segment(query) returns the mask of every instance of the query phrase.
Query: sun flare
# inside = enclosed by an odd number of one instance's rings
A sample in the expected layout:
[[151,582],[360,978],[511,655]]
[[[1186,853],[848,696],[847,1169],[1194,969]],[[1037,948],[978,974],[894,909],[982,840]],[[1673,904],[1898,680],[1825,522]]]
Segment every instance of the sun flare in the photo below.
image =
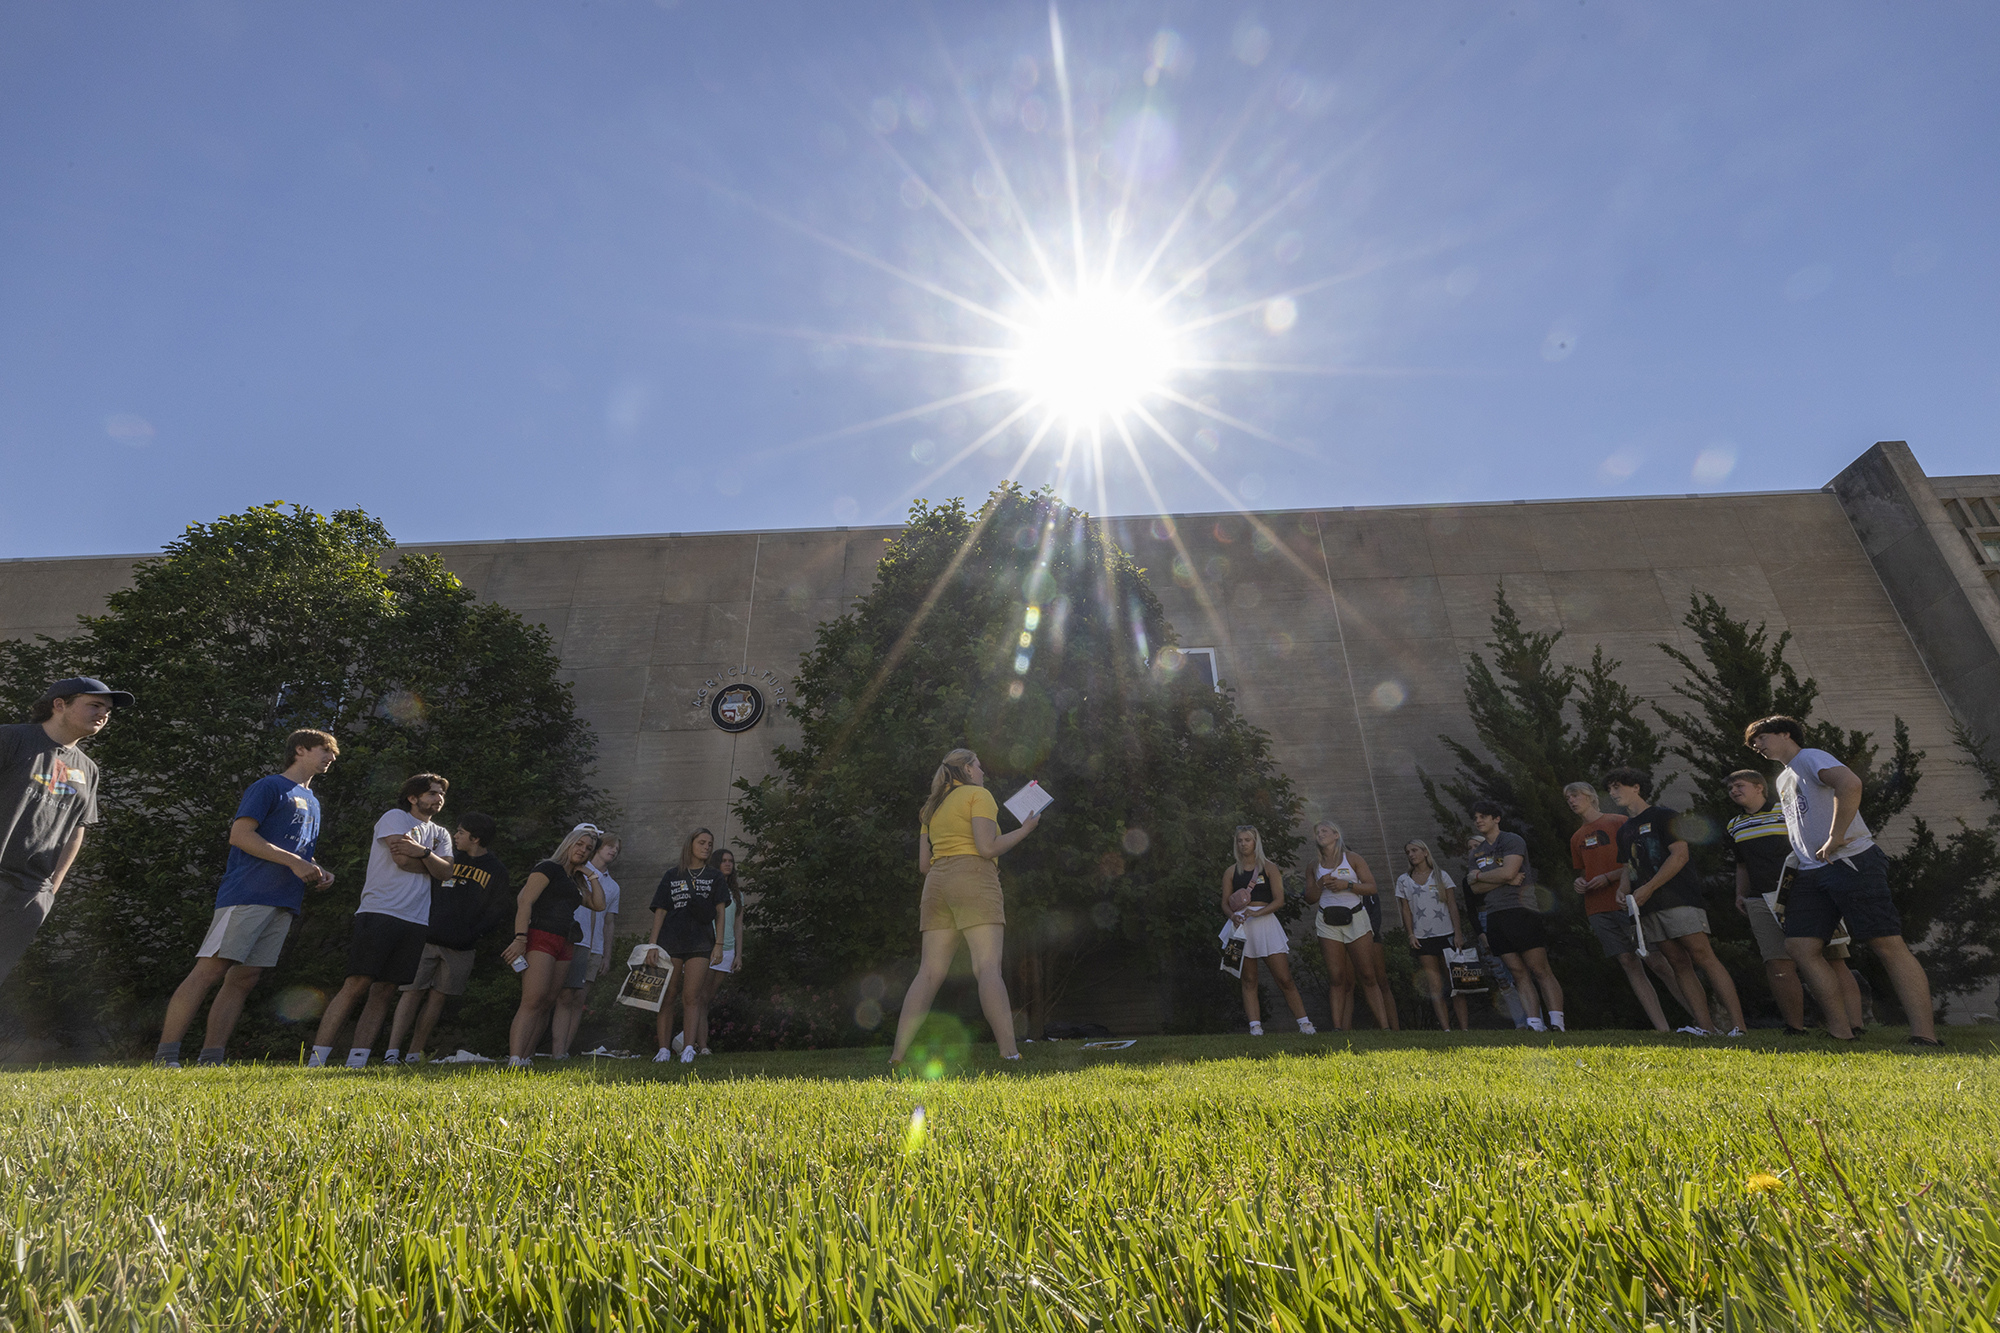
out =
[[1081,428],[1129,413],[1146,396],[1157,393],[1175,367],[1174,345],[1166,324],[1148,304],[1128,292],[1102,290],[1048,300],[1021,322],[1026,330],[1020,340],[1012,383],[1056,415]]

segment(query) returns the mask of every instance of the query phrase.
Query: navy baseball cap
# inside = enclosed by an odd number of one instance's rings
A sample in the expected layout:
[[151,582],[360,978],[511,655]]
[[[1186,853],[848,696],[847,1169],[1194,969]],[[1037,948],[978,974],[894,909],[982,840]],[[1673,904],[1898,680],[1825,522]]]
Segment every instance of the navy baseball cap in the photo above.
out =
[[113,689],[102,681],[92,678],[79,676],[57,681],[46,688],[38,703],[43,703],[77,694],[88,694],[109,697],[115,707],[131,707],[134,703],[134,696],[128,692]]

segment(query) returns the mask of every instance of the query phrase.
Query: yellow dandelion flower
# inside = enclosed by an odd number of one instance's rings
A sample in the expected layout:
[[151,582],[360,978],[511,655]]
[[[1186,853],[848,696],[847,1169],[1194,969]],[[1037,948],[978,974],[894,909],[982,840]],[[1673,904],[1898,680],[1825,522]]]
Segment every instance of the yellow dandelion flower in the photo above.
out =
[[1767,1172],[1756,1172],[1747,1177],[1745,1184],[1745,1192],[1752,1195],[1784,1189],[1784,1182],[1776,1176]]

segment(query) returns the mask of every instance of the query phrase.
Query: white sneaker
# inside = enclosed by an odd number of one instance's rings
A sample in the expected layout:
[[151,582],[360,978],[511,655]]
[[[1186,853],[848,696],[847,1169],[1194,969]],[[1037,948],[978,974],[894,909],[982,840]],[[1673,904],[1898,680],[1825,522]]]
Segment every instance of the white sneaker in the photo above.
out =
[[705,1046],[699,1049],[699,1054],[704,1057],[712,1055],[712,1050]]
[[652,1061],[656,1063],[672,1062],[674,1058],[674,1054],[670,1048],[662,1047],[658,1051]]
[[1744,1029],[1740,1028],[1732,1028],[1726,1035],[1731,1038],[1741,1038],[1747,1035]]
[[680,1062],[685,1063],[690,1063],[694,1062],[697,1053],[694,1047],[683,1045],[680,1056]]
[[1301,1035],[1317,1035],[1317,1030],[1309,1018],[1299,1018],[1296,1024]]
[[402,1064],[407,1067],[413,1067],[425,1063],[425,1057],[421,1051],[405,1054],[402,1058]]
[[1251,1021],[1249,1024],[1250,1035],[1257,1037],[1265,1035],[1262,1025],[1260,1021]]
[[395,1066],[400,1064],[400,1054],[395,1052],[385,1053],[383,1060],[383,1064],[389,1066]]
[[529,1070],[532,1066],[532,1058],[525,1056],[509,1056],[507,1067],[511,1070]]
[[1677,1034],[1706,1037],[1710,1034],[1704,1029],[1690,1024],[1676,1029]]

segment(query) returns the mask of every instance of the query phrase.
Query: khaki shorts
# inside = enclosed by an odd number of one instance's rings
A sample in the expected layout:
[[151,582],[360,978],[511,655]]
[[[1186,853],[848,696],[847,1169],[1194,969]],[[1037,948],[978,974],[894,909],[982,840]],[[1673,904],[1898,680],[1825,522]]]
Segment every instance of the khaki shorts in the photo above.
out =
[[935,859],[925,880],[920,905],[920,930],[927,931],[943,929],[961,930],[980,925],[1003,925],[1005,920],[1002,891],[996,862],[974,855],[960,855]]
[[275,906],[239,904],[215,909],[209,930],[197,953],[198,957],[218,956],[236,964],[265,968],[275,965],[295,917],[290,909]]
[[450,949],[433,943],[425,943],[413,982],[400,987],[400,991],[436,990],[447,996],[460,996],[466,989],[472,968],[475,951]]
[[1790,961],[1781,923],[1760,893],[1744,897],[1744,905],[1753,936],[1762,959],[1765,963]]
[[1689,906],[1675,906],[1642,913],[1641,924],[1649,942],[1661,939],[1674,940],[1698,933],[1706,935],[1709,931],[1709,922],[1705,909]]

